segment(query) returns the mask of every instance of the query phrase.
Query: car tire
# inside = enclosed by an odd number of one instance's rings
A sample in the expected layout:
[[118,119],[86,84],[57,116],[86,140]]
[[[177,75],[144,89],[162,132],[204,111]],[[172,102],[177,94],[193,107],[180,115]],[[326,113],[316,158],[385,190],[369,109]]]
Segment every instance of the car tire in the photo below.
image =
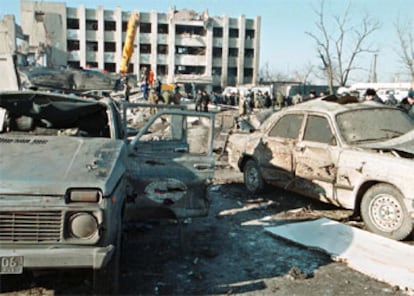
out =
[[413,223],[404,203],[402,194],[394,187],[388,184],[377,184],[369,189],[362,198],[361,205],[361,216],[367,229],[372,232],[396,240],[404,240],[413,230]]
[[12,130],[23,131],[30,131],[34,129],[34,120],[32,117],[26,116],[22,116],[14,118],[13,119],[11,128]]
[[103,268],[99,270],[94,270],[93,286],[94,294],[99,295],[118,295],[120,276],[121,255],[122,251],[122,223],[119,223],[116,240],[114,243],[115,247],[115,252],[112,257],[109,263]]
[[264,181],[258,165],[256,161],[251,159],[249,160],[248,160],[244,166],[243,171],[244,183],[248,191],[253,194],[257,194],[263,192],[265,188],[265,183]]

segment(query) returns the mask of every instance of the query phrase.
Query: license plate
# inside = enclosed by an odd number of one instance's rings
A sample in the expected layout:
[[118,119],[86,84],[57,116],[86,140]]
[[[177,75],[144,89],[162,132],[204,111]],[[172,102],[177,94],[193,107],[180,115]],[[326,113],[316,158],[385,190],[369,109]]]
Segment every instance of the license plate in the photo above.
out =
[[3,257],[0,257],[0,274],[22,274],[23,272],[23,256],[7,256]]

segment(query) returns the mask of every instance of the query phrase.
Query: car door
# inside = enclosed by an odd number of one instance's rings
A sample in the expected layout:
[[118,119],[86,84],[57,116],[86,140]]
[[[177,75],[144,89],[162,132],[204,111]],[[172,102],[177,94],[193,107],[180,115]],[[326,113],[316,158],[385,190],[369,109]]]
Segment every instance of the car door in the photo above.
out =
[[297,142],[294,150],[295,168],[295,181],[293,187],[295,191],[299,192],[326,202],[331,202],[335,203],[334,196],[334,188],[337,170],[337,162],[339,153],[339,149],[337,139],[330,124],[329,119],[325,116],[311,114],[307,116],[302,140]]
[[262,138],[262,145],[263,147],[259,154],[261,155],[261,165],[264,177],[267,182],[274,185],[283,187],[288,186],[293,179],[294,174],[293,159],[292,151],[299,137],[303,122],[304,114],[286,114],[277,121]]
[[207,113],[198,113],[193,111],[173,110],[164,110],[155,114],[130,142],[130,152],[128,162],[128,181],[133,198],[133,202],[128,204],[127,219],[173,217],[183,218],[207,215],[209,204],[206,188],[214,176],[213,139],[214,115]]

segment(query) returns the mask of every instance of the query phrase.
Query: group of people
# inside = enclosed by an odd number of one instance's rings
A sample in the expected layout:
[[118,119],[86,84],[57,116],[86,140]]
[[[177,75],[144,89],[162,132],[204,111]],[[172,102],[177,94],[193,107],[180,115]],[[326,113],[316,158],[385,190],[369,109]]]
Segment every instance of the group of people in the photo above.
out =
[[268,91],[256,90],[258,91],[253,91],[249,88],[245,93],[236,92],[232,92],[228,95],[223,95],[221,103],[227,105],[238,106],[241,114],[245,114],[249,113],[254,109],[269,108],[277,104],[274,99]]
[[[407,96],[400,101],[399,101],[392,96],[389,96],[387,100],[384,101],[382,98],[380,98],[375,90],[371,88],[368,88],[365,92],[363,96],[365,98],[362,100],[368,101],[395,106],[401,109],[406,112],[410,117],[414,118],[414,89],[410,89],[407,94]],[[339,94],[342,95],[350,95],[347,93],[343,93],[345,94]]]
[[[170,104],[180,104],[181,95],[179,92],[179,88],[176,84],[173,91],[167,90],[162,91],[162,83],[161,79],[155,76],[154,72],[150,69],[148,70],[145,66],[141,70],[139,83],[143,94],[143,98],[150,103],[155,104],[161,103]],[[153,113],[155,112],[155,108],[152,112]]]
[[[210,94],[205,90],[199,89],[196,94],[193,90],[194,95],[191,95],[195,103],[195,110],[201,112],[208,112],[208,105],[211,103],[216,104],[222,104],[238,106],[240,115],[248,114],[254,109],[267,108],[274,107],[281,108],[287,105],[294,105],[306,101],[312,100],[326,95],[323,91],[318,96],[315,91],[311,90],[308,95],[304,97],[299,93],[295,94],[291,99],[289,96],[284,96],[281,92],[277,92],[273,98],[268,91],[262,92],[260,89],[254,92],[249,88],[245,93],[233,92],[228,95],[221,96],[214,92]],[[177,86],[173,92],[167,91],[162,92],[162,84],[159,78],[155,78],[154,74],[151,69],[149,71],[144,67],[141,72],[140,79],[141,87],[144,95],[144,99],[152,103],[158,104],[160,101],[169,104],[179,104],[181,97]],[[410,89],[407,96],[399,102],[395,98],[391,97],[385,101],[379,97],[374,89],[368,87],[363,96],[363,100],[376,102],[383,104],[394,105],[407,112],[410,116],[414,118],[414,90]],[[360,102],[359,94],[350,93],[346,88],[339,88],[337,92],[337,97],[354,96]]]
[[155,76],[154,72],[150,69],[149,70],[145,67],[141,68],[139,83],[144,96],[144,99],[147,100],[152,101],[156,101],[160,99],[154,99],[154,96],[160,97],[161,93],[161,86],[162,84],[160,79],[159,78],[155,78]]

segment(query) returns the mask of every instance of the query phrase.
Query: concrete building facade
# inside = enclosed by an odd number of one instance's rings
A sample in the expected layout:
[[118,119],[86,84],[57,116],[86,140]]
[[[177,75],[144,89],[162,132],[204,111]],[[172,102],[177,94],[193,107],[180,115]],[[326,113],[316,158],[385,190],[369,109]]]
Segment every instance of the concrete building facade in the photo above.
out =
[[[134,53],[130,60],[129,71],[139,76],[140,71],[145,67],[152,70],[164,83],[192,83],[218,89],[229,85],[256,84],[258,79],[261,17],[249,19],[242,15],[237,18],[209,16],[207,11],[197,13],[191,10],[176,10],[170,7],[167,13],[137,11],[140,18],[140,23],[136,33]],[[131,12],[123,11],[119,7],[109,11],[100,6],[93,10],[82,5],[76,8],[69,7],[63,2],[43,2],[21,1],[21,25],[23,32],[29,36],[29,45],[32,50],[39,48],[45,51],[48,58],[48,66],[68,65],[73,67],[96,68],[112,72],[119,72],[127,24]]]

